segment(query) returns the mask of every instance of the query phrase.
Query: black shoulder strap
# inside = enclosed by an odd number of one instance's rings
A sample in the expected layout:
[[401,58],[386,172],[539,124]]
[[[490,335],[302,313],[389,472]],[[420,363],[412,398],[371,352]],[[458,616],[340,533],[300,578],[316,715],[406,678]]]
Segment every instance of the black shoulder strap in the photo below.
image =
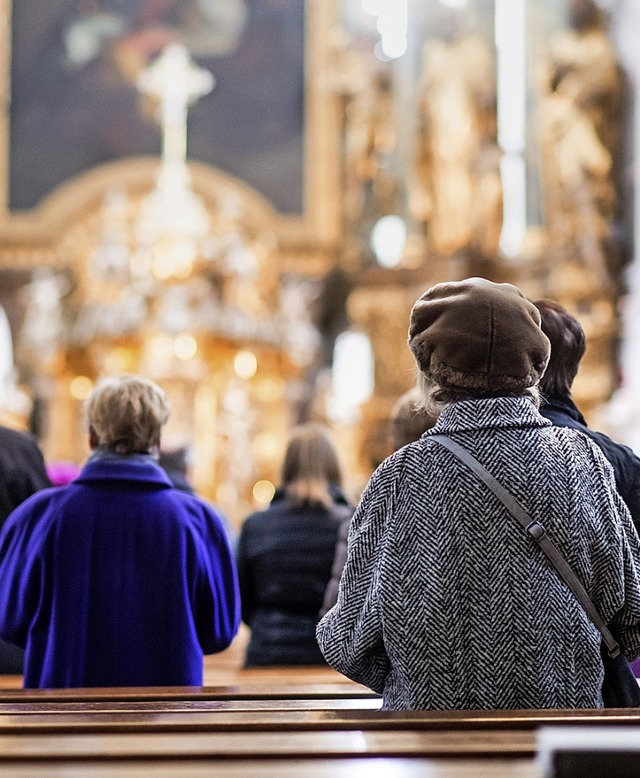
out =
[[600,632],[609,654],[613,659],[620,654],[620,648],[580,581],[555,545],[548,536],[544,527],[541,523],[532,519],[510,492],[463,447],[445,435],[432,435],[428,437],[446,448],[473,471],[491,490],[505,506],[509,512],[521,525],[525,530],[540,546],[560,576],[564,580],[584,609],[590,619]]

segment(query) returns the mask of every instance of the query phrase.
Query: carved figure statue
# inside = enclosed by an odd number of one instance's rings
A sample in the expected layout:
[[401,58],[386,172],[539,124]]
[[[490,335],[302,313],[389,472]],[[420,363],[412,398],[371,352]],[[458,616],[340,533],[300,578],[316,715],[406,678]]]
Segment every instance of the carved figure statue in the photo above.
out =
[[502,208],[502,193],[499,170],[499,153],[496,142],[496,85],[495,64],[489,47],[480,36],[462,31],[456,17],[451,16],[451,24],[444,38],[428,40],[424,46],[417,109],[416,173],[410,193],[410,204],[413,215],[423,226],[433,249],[444,256],[473,245],[483,253],[491,253],[497,249],[501,226]]
[[622,86],[621,73],[613,46],[607,34],[602,13],[593,0],[571,0],[569,8],[570,29],[560,33],[552,40],[548,65],[542,77],[543,92],[539,112],[539,137],[545,221],[551,245],[566,254],[567,258],[578,259],[599,283],[611,284],[609,274],[611,241],[617,206],[615,179],[616,152],[620,143],[619,135]]

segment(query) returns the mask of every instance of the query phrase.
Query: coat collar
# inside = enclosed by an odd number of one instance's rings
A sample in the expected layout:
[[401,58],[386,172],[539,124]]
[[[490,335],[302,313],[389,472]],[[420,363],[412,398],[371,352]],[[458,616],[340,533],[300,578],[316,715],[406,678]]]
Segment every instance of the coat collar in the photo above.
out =
[[129,481],[150,483],[159,487],[172,488],[172,483],[162,468],[149,457],[138,457],[134,455],[130,457],[90,458],[84,466],[78,476],[73,483],[88,483],[98,481]]
[[444,408],[435,426],[424,434],[424,438],[433,434],[444,434],[482,429],[498,429],[552,426],[550,421],[542,417],[531,401],[525,397],[500,397],[494,398],[461,401],[452,403]]
[[585,418],[575,404],[570,396],[553,395],[545,397],[541,409],[543,416],[548,412],[552,414],[555,413],[565,414],[573,420],[587,427]]

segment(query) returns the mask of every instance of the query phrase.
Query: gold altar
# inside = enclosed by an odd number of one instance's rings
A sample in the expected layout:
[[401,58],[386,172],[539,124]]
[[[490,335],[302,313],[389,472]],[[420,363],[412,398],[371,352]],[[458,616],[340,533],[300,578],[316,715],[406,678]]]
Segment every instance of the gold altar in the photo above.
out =
[[[301,34],[299,57],[289,65],[303,77],[298,135],[268,158],[249,145],[252,120],[263,144],[272,143],[277,115],[261,125],[259,112],[231,127],[218,165],[186,152],[192,142],[205,152],[227,98],[224,68],[233,38],[243,87],[258,83],[272,53],[265,48],[253,64],[238,30],[241,2],[223,42],[200,36],[188,13],[155,20],[153,29],[128,29],[107,2],[91,19],[81,10],[69,23],[67,39],[99,29],[100,56],[80,50],[60,78],[76,85],[92,67],[93,83],[133,99],[141,132],[138,153],[122,153],[119,133],[107,159],[64,174],[42,196],[32,184],[35,173],[49,174],[38,155],[68,153],[69,139],[22,141],[16,133],[30,95],[18,80],[28,54],[16,48],[28,6],[0,0],[0,248],[0,301],[9,315],[16,358],[16,391],[23,401],[4,415],[27,426],[26,404],[44,410],[37,431],[48,460],[82,461],[87,453],[81,417],[82,400],[100,374],[139,371],[163,384],[174,407],[166,439],[193,445],[195,487],[237,521],[271,495],[288,429],[299,420],[317,418],[332,425],[347,465],[350,496],[355,498],[371,470],[388,452],[386,425],[392,403],[413,383],[413,366],[404,342],[411,303],[432,283],[477,275],[518,284],[531,298],[553,297],[579,317],[590,343],[575,389],[576,402],[588,413],[608,400],[618,383],[622,269],[629,255],[619,183],[622,72],[602,15],[591,2],[528,3],[523,31],[536,63],[523,77],[527,132],[521,149],[506,142],[499,97],[512,62],[507,44],[493,45],[505,4],[477,0],[461,10],[440,2],[409,4],[408,59],[374,56],[376,33],[373,23],[354,23],[354,3],[313,0],[295,6]],[[210,99],[204,92],[184,92],[184,138],[178,120],[162,151],[150,155],[143,141],[150,129],[160,138],[159,95],[138,89],[138,79],[159,57],[158,30],[171,42],[182,41],[197,63],[210,62],[216,84]],[[344,331],[366,334],[373,352],[373,392],[350,417],[332,415],[329,401],[333,347]],[[516,250],[505,250],[503,221],[514,198],[504,175],[506,158],[526,171],[529,201]],[[22,122],[48,121],[41,106],[52,110],[51,127],[83,108],[81,89],[77,103],[59,111],[45,95]],[[395,258],[373,244],[390,215],[405,229]],[[186,203],[206,228],[183,235],[167,226]],[[260,18],[246,23],[247,48],[260,40],[260,24],[275,24],[265,3]],[[162,166],[171,180],[168,210],[146,217],[162,198]],[[286,83],[269,99],[279,106],[293,94]],[[31,54],[46,44],[34,34],[25,40]],[[292,24],[285,3],[278,5],[278,24]],[[102,133],[108,114],[89,133]],[[84,111],[97,111],[90,99]]]

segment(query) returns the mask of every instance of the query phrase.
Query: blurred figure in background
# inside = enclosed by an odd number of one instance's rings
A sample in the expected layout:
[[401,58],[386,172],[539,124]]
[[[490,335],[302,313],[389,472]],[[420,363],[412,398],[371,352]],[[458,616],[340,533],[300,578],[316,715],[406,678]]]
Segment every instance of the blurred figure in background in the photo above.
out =
[[190,447],[187,445],[178,445],[169,447],[162,447],[159,453],[158,463],[165,471],[175,487],[190,494],[197,493],[191,483],[190,476],[190,471],[192,464],[192,456]]
[[[192,447],[185,443],[181,443],[160,448],[158,463],[163,468],[176,489],[192,495],[198,495],[191,481],[191,470],[193,463]],[[237,533],[229,520],[220,510],[217,506],[213,506],[216,513],[221,520],[233,549],[237,543]]]
[[73,462],[65,460],[49,462],[46,465],[47,474],[53,486],[64,486],[70,483],[80,474],[81,468]]
[[[51,482],[46,471],[44,458],[34,438],[27,434],[4,426],[0,426],[0,528],[15,508],[37,491],[51,486]],[[0,673],[23,673],[24,649],[0,639]]]
[[0,426],[0,527],[14,509],[35,492],[52,485],[47,473],[43,456],[34,438],[27,434],[4,426]]
[[437,413],[431,410],[427,411],[424,407],[420,390],[415,386],[400,396],[392,409],[390,424],[390,454],[406,445],[419,439],[425,431],[432,428],[437,420]]
[[244,666],[269,665],[305,665],[326,664],[315,639],[315,629],[332,565],[338,531],[342,521],[350,517],[352,510],[341,490],[342,479],[337,452],[327,430],[321,425],[313,423],[298,426],[292,430],[283,462],[281,484],[268,508],[250,515],[243,524],[238,542],[237,557],[243,621],[252,629]]

